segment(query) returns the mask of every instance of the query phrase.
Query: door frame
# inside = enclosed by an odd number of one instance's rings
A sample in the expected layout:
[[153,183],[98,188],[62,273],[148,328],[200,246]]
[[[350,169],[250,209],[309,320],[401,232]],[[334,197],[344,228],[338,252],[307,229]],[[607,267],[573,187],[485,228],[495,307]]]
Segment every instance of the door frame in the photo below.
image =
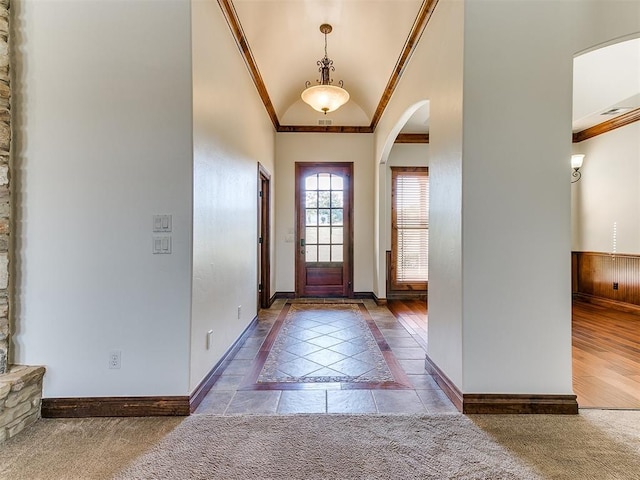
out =
[[270,250],[271,252],[270,229],[271,225],[270,218],[270,210],[271,206],[270,197],[270,187],[271,175],[259,162],[258,164],[258,228],[258,309],[263,308],[269,308],[271,304],[270,285],[271,281],[270,268]]
[[353,202],[354,196],[354,162],[295,162],[295,249],[294,253],[295,257],[295,298],[302,297],[303,287],[303,281],[305,269],[304,255],[300,253],[301,231],[301,214],[300,210],[301,200],[301,195],[304,190],[302,183],[303,180],[301,175],[303,169],[317,169],[318,173],[322,173],[322,168],[331,167],[347,168],[348,186],[347,197],[349,204],[349,208],[344,210],[345,225],[344,234],[348,236],[345,240],[346,250],[348,261],[344,271],[346,275],[344,280],[346,284],[342,298],[353,298],[354,292],[353,284],[354,270],[354,260],[353,256],[354,248],[354,221],[353,214],[354,206]]

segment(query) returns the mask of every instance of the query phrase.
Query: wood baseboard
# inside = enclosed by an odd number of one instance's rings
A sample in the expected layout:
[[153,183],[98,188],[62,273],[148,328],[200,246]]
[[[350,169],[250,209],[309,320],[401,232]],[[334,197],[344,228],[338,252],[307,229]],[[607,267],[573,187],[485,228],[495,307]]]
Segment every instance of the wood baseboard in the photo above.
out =
[[387,304],[387,298],[379,298],[374,292],[373,294],[373,298],[377,305],[380,306],[386,306]]
[[274,302],[277,299],[291,299],[296,298],[295,292],[277,292],[272,296]]
[[368,299],[375,300],[376,298],[375,294],[372,292],[353,292],[353,298],[356,299]]
[[190,412],[193,413],[197,408],[225,369],[246,340],[257,326],[258,320],[257,315],[245,329],[239,337],[212,368],[192,393],[189,398]]
[[71,418],[94,417],[118,417],[141,416],[189,416],[189,396],[154,396],[152,397],[95,397],[77,398],[42,398],[41,414],[43,418]]
[[640,306],[633,304],[618,301],[576,292],[572,294],[574,299],[582,302],[600,306],[627,313],[640,313]]
[[428,373],[433,376],[433,377],[436,382],[458,410],[461,412],[463,411],[463,396],[461,391],[457,387],[439,367],[432,361],[428,355],[425,355],[425,368]]
[[427,355],[425,361],[425,369],[433,376],[435,380],[459,411],[465,414],[550,414],[573,415],[578,414],[578,404],[575,395],[518,394],[463,394],[455,385]]
[[270,298],[268,304],[270,309],[271,305],[272,306],[276,299],[277,297],[275,292]]
[[463,413],[468,414],[549,414],[572,415],[578,414],[578,404],[575,395],[539,395],[517,394],[463,394]]

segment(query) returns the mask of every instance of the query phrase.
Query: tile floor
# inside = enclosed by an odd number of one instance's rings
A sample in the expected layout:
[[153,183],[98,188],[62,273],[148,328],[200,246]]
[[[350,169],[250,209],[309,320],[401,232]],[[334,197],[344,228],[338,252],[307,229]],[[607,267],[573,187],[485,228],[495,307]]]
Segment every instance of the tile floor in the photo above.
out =
[[[459,413],[430,375],[426,374],[424,367],[425,352],[416,340],[391,313],[386,307],[380,307],[370,300],[364,301],[370,315],[406,374],[413,388],[395,389],[340,389],[340,383],[304,383],[299,390],[242,390],[256,364],[258,353],[285,304],[285,300],[277,300],[271,308],[260,312],[258,324],[230,362],[198,408],[195,414],[216,414],[220,415],[333,413],[348,414]],[[318,356],[319,369],[330,367],[330,357],[336,345],[320,347],[328,357]],[[288,363],[295,362],[295,358],[290,358]]]

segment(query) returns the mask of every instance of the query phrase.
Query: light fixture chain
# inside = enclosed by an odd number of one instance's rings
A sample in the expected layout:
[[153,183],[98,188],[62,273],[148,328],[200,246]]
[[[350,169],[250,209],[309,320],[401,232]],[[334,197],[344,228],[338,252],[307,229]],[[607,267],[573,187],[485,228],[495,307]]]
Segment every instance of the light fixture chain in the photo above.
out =
[[324,37],[324,54],[326,58],[327,56],[327,34],[325,30]]

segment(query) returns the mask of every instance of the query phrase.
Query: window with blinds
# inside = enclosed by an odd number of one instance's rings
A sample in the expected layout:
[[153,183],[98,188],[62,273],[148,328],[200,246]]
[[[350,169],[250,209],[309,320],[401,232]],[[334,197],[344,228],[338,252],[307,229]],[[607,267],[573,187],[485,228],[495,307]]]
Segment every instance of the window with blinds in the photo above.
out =
[[429,221],[429,183],[427,167],[392,167],[392,215],[391,288],[395,290],[426,290],[428,278],[428,243]]

